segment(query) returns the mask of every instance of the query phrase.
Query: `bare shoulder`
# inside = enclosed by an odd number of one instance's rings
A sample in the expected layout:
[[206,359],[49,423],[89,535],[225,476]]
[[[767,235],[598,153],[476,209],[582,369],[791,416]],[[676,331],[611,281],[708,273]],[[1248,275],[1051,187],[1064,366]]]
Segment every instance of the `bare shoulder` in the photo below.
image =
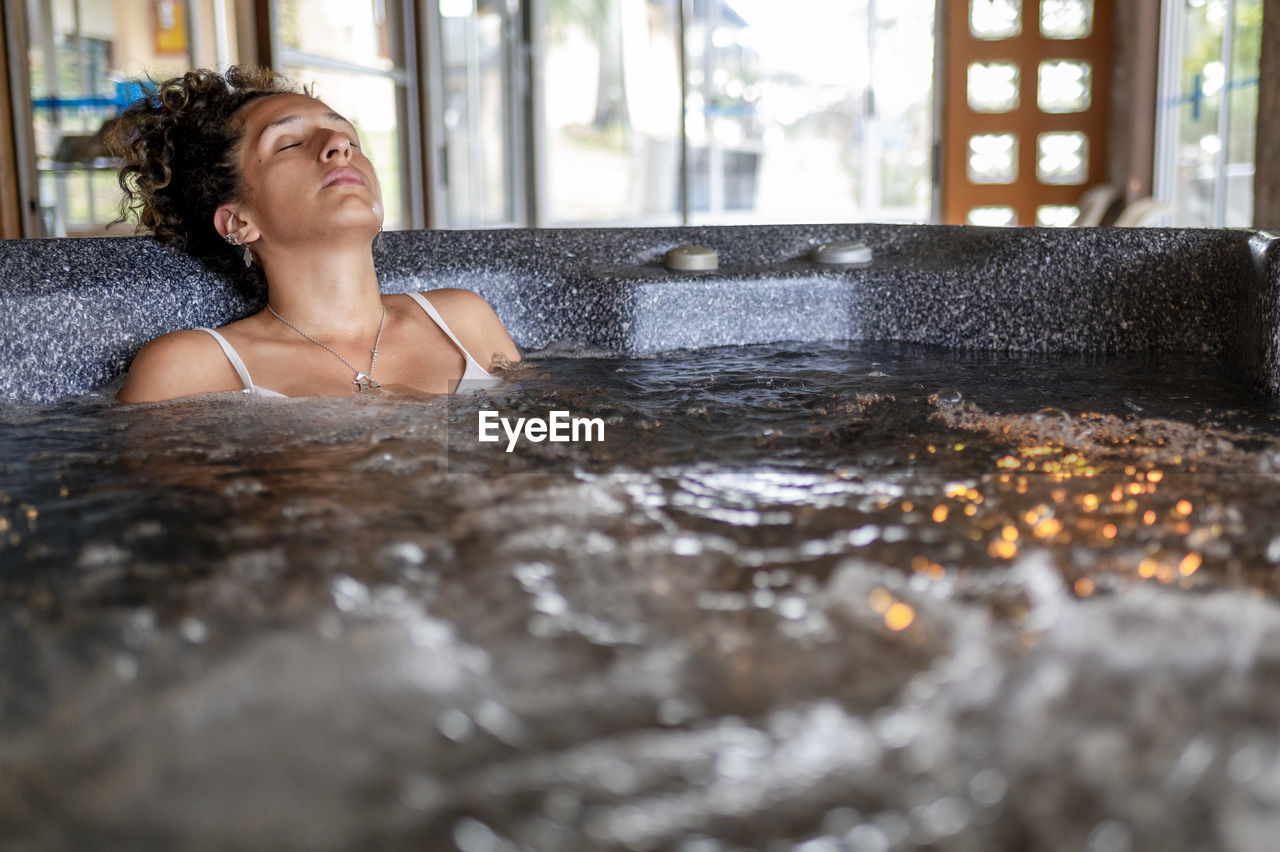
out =
[[492,356],[500,355],[512,362],[520,361],[520,353],[496,313],[484,298],[472,291],[454,287],[421,292],[438,311],[469,352],[486,367],[491,364]]
[[200,330],[184,330],[164,334],[145,345],[133,359],[127,379],[116,397],[119,401],[132,403],[159,401],[241,388],[241,384],[235,371],[212,336]]

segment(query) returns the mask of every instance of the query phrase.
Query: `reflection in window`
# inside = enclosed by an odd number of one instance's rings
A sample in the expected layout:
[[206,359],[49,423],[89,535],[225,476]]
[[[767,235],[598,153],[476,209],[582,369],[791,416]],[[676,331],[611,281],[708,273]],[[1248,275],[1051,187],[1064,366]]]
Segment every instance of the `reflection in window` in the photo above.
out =
[[1082,132],[1052,132],[1040,134],[1037,141],[1037,176],[1040,182],[1047,184],[1079,184],[1084,182],[1088,171],[1088,149],[1087,138]]
[[1080,211],[1078,207],[1073,205],[1042,205],[1037,207],[1036,214],[1036,225],[1043,227],[1069,227],[1075,225],[1079,219]]
[[1021,33],[1021,0],[970,0],[970,31],[974,38],[987,40],[1002,39],[1016,36]]
[[1040,32],[1043,37],[1054,39],[1077,39],[1086,37],[1092,32],[1093,14],[1093,0],[1041,0],[1040,9]]
[[1091,67],[1089,63],[1075,60],[1047,60],[1039,63],[1037,104],[1041,111],[1048,113],[1065,113],[1080,112],[1089,108],[1091,100]]
[[1017,137],[1009,132],[1000,134],[983,134],[970,136],[968,148],[968,175],[970,182],[977,184],[1003,184],[1012,183],[1017,177]]
[[1012,226],[1016,224],[1016,217],[1014,208],[1007,206],[986,206],[971,209],[968,213],[966,219],[967,224],[980,226],[995,227]]
[[515,222],[517,217],[515,189],[516,180],[512,123],[515,89],[511,65],[507,57],[505,35],[510,25],[509,10],[505,3],[441,0],[438,56],[441,79],[440,105],[444,138],[441,168],[447,190],[446,220],[453,227],[485,227]]
[[687,214],[690,223],[737,223],[771,221],[923,221],[930,217],[934,0],[898,0],[873,4],[843,0],[797,0],[791,3],[705,0],[689,3],[681,41],[680,3],[665,0],[554,0],[545,4],[545,43],[541,59],[546,129],[543,155],[545,219],[549,224],[618,223],[675,224]]
[[1018,65],[1011,62],[1001,62],[979,63],[974,62],[968,66],[967,95],[969,107],[976,112],[991,113],[1006,112],[1017,108],[1019,101],[1020,78]]
[[314,56],[322,56],[385,71],[391,71],[395,65],[392,47],[395,43],[391,33],[391,21],[386,13],[384,0],[341,0],[274,0],[273,6],[277,33],[282,49],[306,52]]
[[1254,160],[1259,97],[1258,85],[1264,9],[1263,0],[1183,0],[1161,4],[1162,27],[1160,88],[1157,99],[1158,109],[1154,196],[1174,209],[1168,222],[1180,226],[1248,226],[1253,220]]

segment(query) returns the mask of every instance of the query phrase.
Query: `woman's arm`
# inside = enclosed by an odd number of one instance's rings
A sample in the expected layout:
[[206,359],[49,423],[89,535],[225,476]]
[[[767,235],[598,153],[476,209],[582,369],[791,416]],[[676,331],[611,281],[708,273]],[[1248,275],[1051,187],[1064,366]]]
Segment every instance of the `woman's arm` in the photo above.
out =
[[519,351],[494,311],[484,298],[470,290],[447,288],[422,293],[440,313],[467,351],[487,369],[492,367],[495,360],[500,356],[511,362],[519,362],[521,358]]
[[213,338],[203,331],[188,330],[167,333],[146,344],[135,357],[130,367],[127,379],[117,395],[119,401],[129,403],[153,402],[241,388],[240,380]]

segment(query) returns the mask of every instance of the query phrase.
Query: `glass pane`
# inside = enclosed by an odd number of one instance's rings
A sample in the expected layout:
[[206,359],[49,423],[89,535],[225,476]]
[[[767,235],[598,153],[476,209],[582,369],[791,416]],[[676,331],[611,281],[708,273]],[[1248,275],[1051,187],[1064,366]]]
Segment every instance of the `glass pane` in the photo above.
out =
[[1052,132],[1040,134],[1037,141],[1037,178],[1042,184],[1079,184],[1085,181],[1088,170],[1088,140],[1083,132]]
[[1228,91],[1229,108],[1226,147],[1226,173],[1224,177],[1223,225],[1230,227],[1247,226],[1253,224],[1253,186],[1258,98],[1258,82],[1263,10],[1263,0],[1236,0],[1234,7],[1235,26],[1233,31],[1231,63],[1231,79]]
[[1040,31],[1043,37],[1055,39],[1074,39],[1085,38],[1092,32],[1093,16],[1093,0],[1041,0],[1040,11]]
[[1075,225],[1079,218],[1080,212],[1079,207],[1072,205],[1043,205],[1036,208],[1036,225],[1044,227],[1069,227]]
[[[187,25],[188,4],[177,0],[153,3],[28,3],[26,19],[33,140],[36,163],[40,235],[48,237],[105,233],[105,227],[116,215],[120,192],[115,180],[117,166],[102,142],[103,125],[142,93],[138,79],[162,80],[188,70],[192,64]],[[134,222],[112,228],[111,234],[132,233]]]
[[444,133],[444,181],[446,188],[446,218],[450,227],[475,227],[514,223],[516,219],[515,183],[516,155],[513,126],[515,90],[509,59],[509,12],[505,3],[482,2],[478,5],[456,0],[441,0],[441,42],[442,114]]
[[1075,60],[1046,60],[1039,63],[1037,97],[1039,110],[1048,113],[1067,113],[1084,111],[1091,105],[1091,64]]
[[790,3],[709,0],[688,30],[688,91],[686,123],[690,153],[689,189],[692,220],[701,223],[858,220],[923,221],[929,218],[932,125],[933,1],[915,0],[875,4],[834,0],[800,0]]
[[382,192],[384,209],[384,229],[391,230],[405,227],[405,190],[403,172],[403,130],[399,119],[397,86],[391,79],[309,68],[285,67],[281,73],[301,84],[312,84],[314,95],[354,124],[360,136],[361,144],[375,168]]
[[381,70],[390,70],[398,64],[397,39],[392,36],[393,29],[388,13],[389,4],[384,0],[274,0],[276,34],[281,47],[335,59]]
[[1018,148],[1017,137],[1009,132],[1002,134],[986,134],[970,136],[968,148],[968,175],[970,182],[977,184],[1002,184],[1011,183],[1017,179],[1017,154]]
[[968,102],[971,109],[977,112],[993,113],[1004,112],[1016,109],[1019,102],[1020,76],[1018,64],[1010,62],[993,62],[989,63],[971,63],[968,68],[967,91]]
[[1016,216],[1014,208],[1006,206],[989,206],[974,208],[969,211],[966,218],[967,224],[983,226],[1012,226],[1016,224]]
[[1020,34],[1022,23],[1022,7],[1021,0],[970,0],[970,31],[974,38],[988,40],[1010,38]]
[[[543,69],[546,131],[547,217],[556,224],[618,222],[678,223],[680,214],[680,105],[678,5],[657,0],[626,4],[618,0],[590,2],[554,2],[547,4]],[[739,81],[738,97],[728,112],[749,109],[760,96],[759,85],[748,88]]]
[[872,4],[839,0],[799,0],[789,3],[700,0],[690,4],[685,36],[687,101],[681,105],[679,4],[670,0],[548,2],[544,66],[549,220],[554,223],[605,222],[671,223],[681,217],[681,134],[687,143],[687,194],[691,221],[702,223],[806,221],[926,221],[930,214],[932,139],[933,0]]

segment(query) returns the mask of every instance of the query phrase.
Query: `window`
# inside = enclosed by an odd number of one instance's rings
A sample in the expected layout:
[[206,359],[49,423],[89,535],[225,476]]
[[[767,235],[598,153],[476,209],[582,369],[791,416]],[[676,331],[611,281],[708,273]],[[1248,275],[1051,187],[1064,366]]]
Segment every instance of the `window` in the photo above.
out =
[[1260,0],[1175,0],[1164,4],[1161,31],[1161,65],[1156,132],[1155,197],[1171,209],[1170,224],[1184,226],[1246,226],[1252,223],[1255,127],[1257,118],[1259,66],[1263,4]]
[[785,4],[767,0],[555,0],[524,5],[473,0],[431,0],[437,49],[431,60],[444,112],[435,222],[446,227],[519,223],[551,225],[722,223],[781,221],[927,221],[932,213],[933,35],[934,0],[798,0]]
[[948,71],[947,111],[944,127],[943,213],[946,221],[988,225],[1019,224],[1052,227],[1074,224],[1079,216],[1079,201],[1087,188],[1105,180],[1106,81],[1111,58],[1110,0],[968,0],[946,5],[953,16],[947,19]]

